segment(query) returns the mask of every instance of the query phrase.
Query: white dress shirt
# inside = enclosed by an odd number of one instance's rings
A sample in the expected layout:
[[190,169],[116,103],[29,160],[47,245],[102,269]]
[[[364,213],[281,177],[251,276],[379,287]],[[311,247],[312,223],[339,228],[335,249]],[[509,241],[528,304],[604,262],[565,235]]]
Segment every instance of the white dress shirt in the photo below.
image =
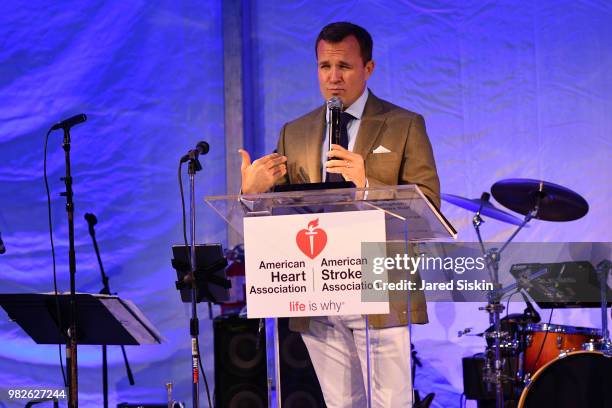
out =
[[[364,91],[358,99],[344,111],[352,115],[355,119],[351,120],[347,125],[348,139],[348,150],[353,151],[356,139],[361,122],[361,120],[363,113],[369,94],[367,86]],[[329,150],[329,141],[327,136],[329,124],[329,110],[326,111],[326,123],[321,153],[322,175],[322,180],[326,180],[326,169],[325,165],[328,160],[327,153]]]

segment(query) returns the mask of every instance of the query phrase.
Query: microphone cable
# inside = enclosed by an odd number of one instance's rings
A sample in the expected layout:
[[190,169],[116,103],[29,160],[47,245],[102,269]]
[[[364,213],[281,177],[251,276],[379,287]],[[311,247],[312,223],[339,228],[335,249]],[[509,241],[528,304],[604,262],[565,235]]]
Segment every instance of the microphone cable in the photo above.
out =
[[[57,285],[56,257],[55,253],[53,237],[52,215],[51,210],[51,201],[47,173],[47,156],[48,138],[53,129],[51,128],[47,133],[45,137],[44,150],[44,154],[43,173],[47,199],[48,224],[52,258],[53,280],[54,293],[56,312],[57,315],[60,334],[62,334],[62,322]],[[64,386],[64,387],[68,387],[66,376],[63,363],[62,348],[61,350],[62,345],[58,343],[58,348],[60,365]]]
[[[186,212],[185,205],[183,184],[182,177],[182,162],[179,162],[178,171],[178,180],[181,200],[182,220],[182,224],[183,238],[185,246],[188,262],[191,266],[191,256],[187,239],[186,228]],[[204,367],[202,363],[200,350],[199,343],[199,334],[196,338],[196,346],[197,350],[200,369],[204,381],[209,407],[212,408],[209,387],[206,375],[204,371]]]

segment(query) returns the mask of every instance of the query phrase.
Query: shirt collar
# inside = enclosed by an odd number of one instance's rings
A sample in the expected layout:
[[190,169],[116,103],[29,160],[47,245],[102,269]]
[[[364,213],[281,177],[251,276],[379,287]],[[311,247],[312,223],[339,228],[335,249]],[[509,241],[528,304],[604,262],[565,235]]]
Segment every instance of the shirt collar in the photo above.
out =
[[[369,94],[369,91],[367,87],[365,87],[364,91],[361,95],[353,104],[348,107],[345,111],[353,116],[357,120],[361,120]],[[329,120],[329,110],[326,109],[326,120]]]
[[345,111],[346,112],[352,115],[356,119],[360,121],[363,114],[364,109],[369,95],[369,91],[367,87],[365,87],[364,91],[361,95],[353,104],[348,107]]

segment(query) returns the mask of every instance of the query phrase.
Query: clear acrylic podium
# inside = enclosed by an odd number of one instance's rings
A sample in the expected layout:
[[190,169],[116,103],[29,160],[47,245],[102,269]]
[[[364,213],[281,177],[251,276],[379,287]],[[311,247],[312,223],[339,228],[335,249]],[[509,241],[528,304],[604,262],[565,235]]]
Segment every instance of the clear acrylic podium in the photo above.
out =
[[[388,242],[404,243],[407,249],[409,243],[414,242],[447,240],[456,237],[456,232],[452,226],[416,185],[401,185],[363,189],[351,188],[296,191],[250,195],[210,196],[206,198],[206,202],[218,215],[222,217],[230,228],[243,237],[243,222],[246,217],[272,217],[280,215],[331,213],[371,210],[379,210],[384,212],[386,238]],[[266,340],[268,383],[268,399],[270,407],[281,407],[278,335],[276,318],[267,318],[266,323]],[[369,396],[371,387],[370,375],[368,375],[367,387]],[[407,291],[410,306],[410,291]]]

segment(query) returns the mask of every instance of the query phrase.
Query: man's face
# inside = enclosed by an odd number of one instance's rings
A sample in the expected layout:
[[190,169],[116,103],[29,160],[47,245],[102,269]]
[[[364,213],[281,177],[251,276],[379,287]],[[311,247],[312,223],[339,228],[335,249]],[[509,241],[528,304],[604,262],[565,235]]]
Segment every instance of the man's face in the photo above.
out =
[[326,101],[333,96],[338,96],[342,101],[345,109],[354,103],[363,92],[365,88],[367,79],[369,78],[374,68],[374,61],[369,61],[364,65],[361,55],[360,45],[355,37],[351,35],[336,43],[332,43],[322,40],[317,44],[317,54],[318,76],[321,92]]

